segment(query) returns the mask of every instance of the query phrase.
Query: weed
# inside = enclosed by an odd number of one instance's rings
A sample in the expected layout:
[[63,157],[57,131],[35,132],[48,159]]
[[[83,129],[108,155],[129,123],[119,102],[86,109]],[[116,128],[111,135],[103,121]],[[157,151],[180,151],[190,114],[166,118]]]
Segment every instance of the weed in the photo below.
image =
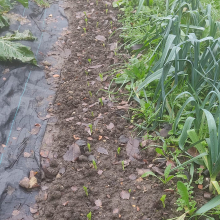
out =
[[106,15],[108,13],[108,9],[106,9]]
[[101,80],[102,82],[103,80],[103,74],[100,73],[99,76]]
[[47,1],[43,0],[34,0],[34,3],[35,1],[38,6],[46,8],[50,7],[50,5]]
[[117,149],[117,154],[120,155],[121,149],[119,146]]
[[178,206],[177,211],[181,211],[183,210],[190,215],[191,215],[195,212],[196,208],[196,201],[194,201],[192,195],[190,194],[194,193],[188,188],[187,187],[183,182],[179,181],[178,180],[177,185],[178,193],[180,196],[176,202],[176,203]]
[[91,161],[93,162],[93,165],[96,170],[97,170],[97,165],[95,161],[96,160]]
[[87,84],[88,88],[90,85],[90,83],[88,81]]
[[93,130],[93,128],[92,124],[87,125],[89,126],[90,130],[91,134]]
[[120,163],[122,163],[122,168],[124,172],[124,160]]
[[94,116],[94,112],[92,110],[91,114],[93,118]]
[[85,27],[83,28],[85,35],[86,33],[86,28]]
[[89,91],[89,94],[92,98],[92,93],[93,92]]
[[131,189],[129,189],[129,193],[131,193]]
[[101,105],[102,107],[104,105],[103,102],[102,98],[99,98],[99,102]]
[[88,196],[88,191],[87,187],[83,186],[83,188],[85,192],[86,196]]
[[99,22],[96,23],[96,28],[98,28]]
[[89,151],[90,153],[91,151],[91,146],[88,142],[87,145],[87,147]]
[[88,25],[88,19],[89,18],[85,17],[86,28]]
[[165,207],[165,203],[166,195],[162,195],[162,197],[160,199],[161,203],[162,201],[163,207],[164,209]]
[[110,21],[111,28],[112,30],[113,23],[114,22]]
[[92,215],[91,210],[87,215],[88,220],[91,220],[92,219]]

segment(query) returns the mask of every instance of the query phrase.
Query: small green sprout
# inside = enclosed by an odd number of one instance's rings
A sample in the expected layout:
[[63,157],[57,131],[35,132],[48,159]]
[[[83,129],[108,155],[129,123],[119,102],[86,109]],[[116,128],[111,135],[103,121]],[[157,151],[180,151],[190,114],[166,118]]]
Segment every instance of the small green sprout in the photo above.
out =
[[88,81],[87,84],[88,88],[90,85],[90,83]]
[[84,32],[85,34],[86,32],[86,28],[83,28]]
[[163,208],[165,208],[165,203],[166,195],[162,195],[162,197],[160,199],[163,205]]
[[92,215],[91,210],[87,215],[88,220],[91,220],[92,219]]
[[86,12],[82,12],[85,14],[86,18],[87,16]]
[[91,134],[92,132],[92,124],[87,125],[89,126]]
[[99,98],[99,101],[103,107],[103,104],[104,106],[102,98]]
[[117,150],[118,156],[120,154],[121,148],[119,146]]
[[108,9],[106,9],[106,15],[108,13]]
[[98,28],[99,22],[96,23],[96,28]]
[[91,59],[88,59],[88,61],[91,65]]
[[88,72],[88,71],[85,71],[86,75],[90,74]]
[[108,7],[107,2],[105,6],[106,6],[106,9]]
[[105,44],[103,42],[103,47],[105,47]]
[[129,189],[129,193],[131,193],[131,189]]
[[86,28],[88,25],[88,19],[89,18],[85,17]]
[[88,142],[87,145],[89,152],[91,152],[91,146]]
[[103,80],[103,74],[100,73],[99,76],[101,80],[102,82]]
[[112,30],[112,26],[113,22],[111,21],[110,20],[111,28]]
[[94,116],[94,112],[92,110],[91,114],[93,118]]
[[93,165],[96,170],[97,170],[97,166],[95,160],[91,161],[93,162]]
[[86,186],[83,186],[83,188],[85,192],[86,196],[88,196],[88,190]]
[[122,163],[122,168],[124,171],[124,160],[120,163]]
[[88,92],[91,97],[92,97],[92,92],[90,91]]
[[115,49],[114,53],[116,57],[117,55],[117,53]]

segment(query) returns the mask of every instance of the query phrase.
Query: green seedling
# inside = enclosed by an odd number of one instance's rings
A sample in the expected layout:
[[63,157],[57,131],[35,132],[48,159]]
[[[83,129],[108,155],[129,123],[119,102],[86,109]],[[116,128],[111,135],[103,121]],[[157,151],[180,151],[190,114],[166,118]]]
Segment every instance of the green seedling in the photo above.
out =
[[96,23],[96,28],[98,28],[99,22]]
[[105,47],[105,44],[103,42],[103,47]]
[[161,178],[157,176],[151,171],[144,173],[141,177],[143,178],[148,176],[151,175],[159,179],[163,184],[167,184],[173,177],[174,179],[174,175],[171,175],[169,176],[171,169],[171,164],[169,164],[166,168],[164,172],[164,179]]
[[89,91],[89,94],[92,98],[92,93],[93,92]]
[[122,168],[124,171],[124,160],[120,163],[122,163]]
[[92,218],[92,213],[90,211],[87,215],[88,220],[91,220]]
[[92,124],[87,125],[89,126],[91,134],[92,132]]
[[177,185],[178,193],[180,196],[176,203],[178,206],[178,207],[177,211],[181,211],[183,210],[190,215],[191,215],[195,212],[196,208],[196,201],[194,201],[192,196],[190,195],[194,192],[187,188],[187,187],[183,182],[179,181],[178,180]]
[[86,33],[86,28],[83,28],[85,35]]
[[108,9],[106,9],[106,15],[108,13]]
[[89,72],[88,74],[88,71],[85,71],[85,72],[88,77]]
[[102,107],[104,105],[103,102],[102,98],[99,98],[99,104],[100,102]]
[[86,28],[88,25],[88,19],[89,18],[85,17]]
[[88,191],[87,187],[83,186],[83,188],[85,192],[86,196],[88,196]]
[[106,9],[108,7],[107,2],[105,6],[106,6]]
[[91,152],[91,146],[88,142],[87,145],[89,152]]
[[85,14],[86,18],[87,16],[86,12],[82,12]]
[[88,59],[89,64],[91,64],[91,59]]
[[162,195],[162,197],[160,199],[163,205],[163,208],[165,208],[165,203],[166,195]]
[[88,88],[90,85],[88,81],[87,84]]
[[94,112],[92,110],[91,114],[93,118],[94,116]]
[[103,80],[103,74],[100,73],[99,76],[101,80],[102,82]]
[[93,165],[96,170],[97,170],[97,166],[95,160],[91,161],[93,162]]
[[118,156],[120,154],[121,148],[119,146],[117,150]]
[[112,30],[112,26],[113,22],[111,20],[110,22],[111,28]]
[[98,7],[98,0],[96,0],[96,4]]
[[129,193],[131,193],[131,189],[129,189]]

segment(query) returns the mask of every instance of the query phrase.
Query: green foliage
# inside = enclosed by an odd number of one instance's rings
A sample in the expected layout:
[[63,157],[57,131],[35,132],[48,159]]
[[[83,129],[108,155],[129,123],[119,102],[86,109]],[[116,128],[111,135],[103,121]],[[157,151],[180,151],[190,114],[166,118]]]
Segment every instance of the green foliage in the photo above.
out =
[[117,154],[120,155],[121,149],[119,146],[117,149]]
[[35,1],[37,5],[41,7],[46,8],[50,7],[50,4],[45,0],[34,0],[34,3]]
[[160,199],[163,205],[163,208],[165,208],[165,203],[166,195],[162,195],[162,197]]
[[124,171],[124,160],[121,162],[123,171]]
[[91,152],[91,146],[88,142],[87,145],[89,152]]
[[89,126],[91,134],[93,132],[93,128],[92,124],[87,125]]
[[83,186],[83,188],[85,192],[86,196],[88,196],[88,191],[87,187]]
[[97,170],[97,166],[95,160],[91,161],[93,162],[93,165],[96,170]]
[[92,219],[92,215],[91,210],[87,215],[88,220],[91,220]]
[[192,187],[188,188],[187,187],[183,182],[179,181],[177,183],[178,195],[179,193],[180,197],[177,201],[178,209],[176,210],[180,211],[183,210],[190,215],[191,215],[195,212],[196,208],[195,209],[196,203],[193,199],[192,195],[190,195],[194,192],[190,190],[192,189],[190,188]]

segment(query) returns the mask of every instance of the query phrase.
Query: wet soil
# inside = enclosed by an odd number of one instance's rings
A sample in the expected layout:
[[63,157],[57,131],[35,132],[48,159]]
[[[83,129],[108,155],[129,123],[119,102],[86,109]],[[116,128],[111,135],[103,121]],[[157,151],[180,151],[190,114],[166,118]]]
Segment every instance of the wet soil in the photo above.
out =
[[[167,219],[182,215],[177,213],[175,204],[177,196],[174,182],[165,185],[150,177],[144,180],[140,176],[145,170],[152,166],[153,160],[156,156],[155,149],[150,147],[140,153],[140,137],[137,137],[129,121],[128,104],[126,100],[126,92],[120,89],[119,94],[108,94],[108,88],[115,85],[111,84],[112,76],[107,74],[99,75],[114,69],[129,56],[120,50],[121,55],[116,57],[114,51],[116,43],[120,44],[118,31],[112,35],[120,26],[117,20],[118,11],[112,8],[111,1],[79,0],[81,1],[67,1],[65,5],[65,12],[69,21],[68,35],[62,37],[64,49],[71,49],[71,54],[63,66],[61,74],[60,83],[56,99],[48,112],[55,115],[57,120],[48,124],[41,151],[42,178],[40,194],[36,197],[38,210],[33,215],[34,219],[45,220],[70,220],[87,219],[87,213],[92,212],[92,219],[100,220],[105,219],[117,219],[132,220],[137,219],[150,220]],[[163,194],[167,195],[164,209],[160,200]],[[198,193],[197,200],[203,202],[203,193]],[[88,195],[86,193],[83,187],[87,187]],[[120,146],[120,155],[116,152]],[[147,141],[146,146],[150,145],[151,141]],[[85,13],[88,20],[86,26]],[[91,151],[87,148],[89,142]],[[94,160],[98,168],[95,169]],[[124,170],[122,165],[124,160]],[[174,190],[166,190],[171,188]]]

